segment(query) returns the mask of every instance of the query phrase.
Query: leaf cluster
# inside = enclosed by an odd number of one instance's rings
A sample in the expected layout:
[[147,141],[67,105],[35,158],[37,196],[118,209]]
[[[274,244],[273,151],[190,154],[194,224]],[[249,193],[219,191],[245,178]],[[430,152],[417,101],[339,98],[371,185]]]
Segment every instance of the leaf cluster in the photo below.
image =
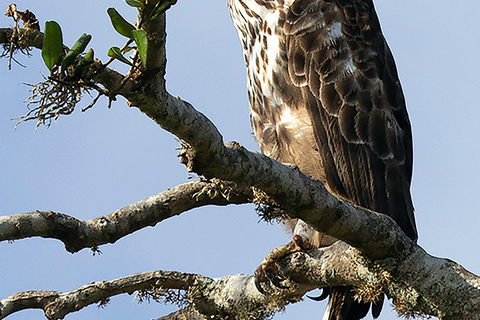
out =
[[[47,21],[45,27],[42,56],[46,66],[52,74],[56,72],[56,68],[61,67],[61,74],[72,76],[77,74],[89,64],[93,62],[93,50],[90,49],[85,56],[81,56],[91,39],[91,35],[83,34],[72,47],[69,51],[64,48],[61,26],[55,21]],[[115,30],[121,35],[129,39],[126,45],[122,48],[112,46],[107,53],[110,57],[132,66],[132,63],[123,55],[133,49],[136,49],[145,68],[147,65],[148,37],[144,30],[137,28],[125,19],[114,7],[106,9]],[[160,14],[170,7],[177,0],[159,1],[150,14],[150,19],[156,18]],[[147,5],[147,0],[125,0],[130,7],[142,8]],[[133,42],[135,43],[135,48],[129,45]]]
[[[132,64],[129,60],[125,58],[123,54],[135,48],[133,48],[128,45],[131,41],[135,42],[137,51],[145,68],[147,64],[148,38],[144,30],[138,29],[122,17],[115,8],[111,7],[112,8],[108,8],[107,12],[114,28],[119,34],[130,39],[126,46],[122,50],[118,47],[111,47],[108,52],[108,56],[109,56],[127,64],[132,65]],[[137,7],[144,6],[143,2],[138,0],[134,1],[130,0],[126,3],[132,2],[136,8]]]
[[[88,77],[88,66],[94,62],[94,50],[90,49],[84,53],[92,37],[88,34],[82,34],[69,50],[63,43],[62,29],[56,21],[46,21],[42,49],[43,60],[51,75],[42,82],[32,85],[32,95],[27,102],[36,106],[24,116],[19,118],[20,122],[32,119],[37,119],[37,126],[52,118],[56,119],[61,114],[71,114],[76,104],[80,101],[82,92],[92,88],[88,86],[91,73]],[[125,54],[132,50],[136,50],[144,68],[147,67],[149,41],[146,32],[139,27],[136,27],[121,16],[115,8],[111,7],[106,10],[114,29],[121,35],[129,39],[122,48],[114,46],[109,48],[107,55],[112,58],[104,66],[108,65],[114,59],[134,67],[131,60],[125,57]],[[158,2],[155,6],[151,5],[146,19],[154,19],[173,5],[177,0],[166,0]],[[148,0],[124,0],[127,4],[140,10],[144,10],[149,5]],[[98,96],[91,105],[84,109],[90,108],[97,101]],[[106,93],[95,88],[101,95]]]
[[[79,74],[84,67],[94,62],[93,49],[91,49],[82,57],[80,56],[85,50],[92,37],[92,36],[84,33],[75,43],[70,50],[64,50],[62,30],[59,24],[54,21],[47,21],[45,24],[45,29],[42,50],[42,57],[47,67],[50,71],[52,75],[56,73],[59,66],[61,67],[61,75],[73,77]],[[68,73],[68,67],[72,67],[70,71]]]

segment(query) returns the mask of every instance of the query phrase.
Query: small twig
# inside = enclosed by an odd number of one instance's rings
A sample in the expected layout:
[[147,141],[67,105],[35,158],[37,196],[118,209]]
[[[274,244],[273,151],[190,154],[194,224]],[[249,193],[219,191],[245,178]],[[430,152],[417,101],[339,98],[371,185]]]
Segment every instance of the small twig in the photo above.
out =
[[81,110],[81,112],[84,112],[88,110],[94,106],[101,96],[105,95],[104,94],[103,92],[98,92],[98,94],[92,101],[89,105]]

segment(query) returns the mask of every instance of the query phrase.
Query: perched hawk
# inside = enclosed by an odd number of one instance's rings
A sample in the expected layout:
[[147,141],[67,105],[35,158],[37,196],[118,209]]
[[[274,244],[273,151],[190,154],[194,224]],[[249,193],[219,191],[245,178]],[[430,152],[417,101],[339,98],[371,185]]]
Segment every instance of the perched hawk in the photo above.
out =
[[[256,138],[263,153],[281,162],[296,164],[304,173],[324,182],[329,191],[341,199],[392,217],[412,240],[417,240],[412,201],[409,190],[412,172],[412,136],[403,94],[392,55],[382,33],[372,0],[227,0],[230,12],[241,41],[246,62],[251,121]],[[369,304],[355,302],[350,288],[338,287],[331,290],[329,306],[325,317],[331,320],[362,319],[368,312]],[[310,243],[319,246],[329,245],[334,241],[331,237],[308,231]],[[304,235],[305,224],[300,221],[291,221],[293,231]],[[377,305],[372,308],[373,317],[378,317],[381,307]]]

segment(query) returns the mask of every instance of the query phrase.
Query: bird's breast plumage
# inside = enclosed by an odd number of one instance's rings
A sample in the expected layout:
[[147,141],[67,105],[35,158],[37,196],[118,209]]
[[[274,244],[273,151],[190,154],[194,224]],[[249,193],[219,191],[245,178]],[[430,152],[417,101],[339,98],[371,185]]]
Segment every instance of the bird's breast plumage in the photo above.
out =
[[[262,152],[271,157],[284,163],[292,163],[298,165],[302,171],[318,178],[318,174],[321,170],[321,160],[317,150],[301,148],[302,145],[316,145],[312,124],[307,109],[297,107],[294,100],[300,98],[292,92],[291,96],[285,95],[291,83],[287,85],[288,77],[285,50],[283,22],[286,16],[284,7],[271,7],[268,11],[256,1],[231,1],[231,14],[238,32],[241,36],[245,62],[247,67],[247,86],[250,103],[250,117],[253,130]],[[245,24],[245,20],[249,20],[249,24]]]

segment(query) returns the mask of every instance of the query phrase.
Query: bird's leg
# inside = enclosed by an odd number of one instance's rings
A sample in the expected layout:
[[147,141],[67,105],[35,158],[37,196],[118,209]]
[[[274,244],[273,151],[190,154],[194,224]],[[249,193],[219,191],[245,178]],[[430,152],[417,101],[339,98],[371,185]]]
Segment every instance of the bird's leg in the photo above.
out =
[[301,251],[305,251],[311,248],[313,246],[308,242],[304,241],[300,235],[294,235],[293,240],[287,244],[274,249],[266,256],[258,268],[254,271],[255,280],[255,284],[259,292],[265,295],[265,292],[261,285],[263,283],[267,282],[267,280],[271,281],[274,286],[281,288],[287,288],[280,282],[284,280],[281,276],[280,271],[276,263],[282,258],[293,253]]

